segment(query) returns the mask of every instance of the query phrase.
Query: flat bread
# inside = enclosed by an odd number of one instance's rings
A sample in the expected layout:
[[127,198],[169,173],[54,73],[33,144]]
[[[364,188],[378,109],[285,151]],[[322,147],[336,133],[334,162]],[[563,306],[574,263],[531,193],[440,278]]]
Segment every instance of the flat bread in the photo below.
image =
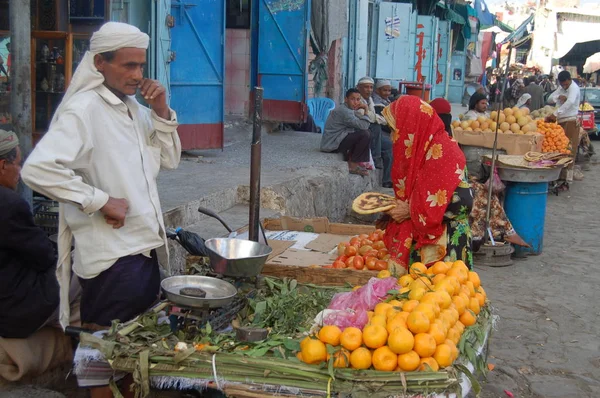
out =
[[373,214],[388,211],[397,206],[395,197],[386,194],[375,192],[369,192],[359,195],[353,202],[352,209],[359,214]]

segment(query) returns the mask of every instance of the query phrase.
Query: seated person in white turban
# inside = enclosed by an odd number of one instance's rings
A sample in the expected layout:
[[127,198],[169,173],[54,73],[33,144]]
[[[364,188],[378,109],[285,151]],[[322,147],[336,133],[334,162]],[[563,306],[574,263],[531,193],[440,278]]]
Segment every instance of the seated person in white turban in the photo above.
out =
[[375,82],[372,78],[367,76],[362,78],[358,81],[357,88],[362,97],[361,102],[369,108],[365,111],[359,109],[369,118],[370,122],[369,130],[371,135],[370,147],[373,160],[376,168],[383,169],[383,175],[382,186],[388,188],[392,188],[391,177],[392,151],[392,145],[391,140],[387,137],[382,135],[382,130],[381,126],[388,124],[382,115],[378,115],[375,109],[375,104],[372,97]]
[[375,85],[375,89],[372,95],[372,98],[375,106],[375,110],[377,114],[381,114],[381,111],[387,106],[391,104],[392,86],[390,80],[378,79]]
[[529,111],[529,107],[531,103],[531,95],[527,93],[525,93],[521,95],[516,104],[516,107],[520,109],[527,108]]
[[[83,328],[95,330],[109,328],[113,320],[125,322],[148,310],[158,299],[160,284],[158,255],[167,260],[167,243],[156,181],[160,167],[173,169],[179,165],[181,146],[176,129],[178,125],[175,112],[168,107],[166,89],[157,81],[143,78],[149,37],[134,26],[109,21],[91,36],[90,46],[76,70],[68,89],[54,116],[48,131],[26,161],[22,173],[23,181],[33,189],[60,202],[57,274],[61,290],[61,325],[68,324],[68,281],[72,270],[79,278],[82,287],[81,320]],[[110,396],[109,380],[97,376],[81,382],[86,375],[77,374],[80,386],[95,387],[92,396]],[[134,96],[139,92],[151,109],[139,103]],[[73,265],[69,254],[72,240],[74,244]]]

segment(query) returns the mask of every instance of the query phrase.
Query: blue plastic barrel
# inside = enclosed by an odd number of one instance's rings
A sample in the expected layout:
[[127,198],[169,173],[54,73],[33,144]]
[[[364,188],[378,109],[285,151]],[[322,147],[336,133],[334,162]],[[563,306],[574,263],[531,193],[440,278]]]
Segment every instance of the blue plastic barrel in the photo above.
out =
[[515,255],[533,254],[537,255],[542,253],[546,209],[547,205],[548,182],[536,183],[510,182],[507,185],[504,209],[515,230],[525,242],[532,246],[529,248],[515,247]]

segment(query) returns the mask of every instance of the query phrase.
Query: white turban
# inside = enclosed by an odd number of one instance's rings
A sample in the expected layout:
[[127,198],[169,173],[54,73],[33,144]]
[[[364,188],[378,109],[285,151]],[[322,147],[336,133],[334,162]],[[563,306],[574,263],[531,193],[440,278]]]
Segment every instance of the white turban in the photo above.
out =
[[92,35],[90,42],[90,50],[85,53],[81,62],[77,68],[72,78],[68,88],[53,118],[53,122],[58,118],[63,108],[75,94],[89,91],[103,84],[104,80],[103,76],[96,68],[94,64],[94,56],[101,53],[115,51],[124,48],[134,48],[147,49],[149,44],[149,36],[141,31],[136,27],[128,24],[115,22],[108,22]]
[[383,79],[379,79],[381,80],[378,80],[375,87],[377,89],[386,86],[390,86],[392,85],[390,80]]
[[516,104],[516,107],[520,108],[526,104],[526,102],[532,98],[530,94],[526,93],[523,93]]
[[357,85],[366,84],[374,84],[374,80],[370,77],[367,76],[363,77],[358,81]]

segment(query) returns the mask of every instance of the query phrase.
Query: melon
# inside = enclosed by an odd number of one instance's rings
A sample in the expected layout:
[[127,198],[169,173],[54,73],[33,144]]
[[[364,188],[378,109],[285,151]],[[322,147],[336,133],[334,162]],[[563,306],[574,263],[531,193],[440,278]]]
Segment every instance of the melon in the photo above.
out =
[[480,128],[483,130],[485,130],[489,128],[489,122],[487,121],[485,121],[480,124]]
[[527,125],[530,121],[527,117],[522,116],[517,119],[517,123],[521,126],[523,126]]
[[470,127],[474,129],[479,128],[480,126],[480,122],[477,120],[472,120],[470,124]]
[[503,113],[502,112],[499,116],[498,123],[502,124],[502,123],[506,121],[506,115]]
[[515,116],[511,115],[509,116],[507,116],[506,121],[507,122],[510,124],[516,123],[517,120]]
[[520,110],[520,108],[519,108],[515,106],[515,107],[512,108],[513,114],[516,112]]
[[486,122],[487,118],[483,116],[479,116],[477,119],[477,121],[481,124],[485,122]]
[[519,133],[521,129],[520,130],[520,125],[517,123],[512,123],[510,127],[510,130],[514,133]]
[[510,128],[510,124],[506,122],[502,122],[500,126],[500,130],[502,130],[504,132],[508,131]]
[[509,108],[505,108],[503,112],[507,116],[513,115],[514,112],[513,109]]
[[528,133],[532,131],[531,129],[531,125],[529,124],[525,124],[527,125],[522,126],[521,131],[524,133]]
[[488,129],[483,130],[484,133],[492,133],[493,131],[488,128]]
[[461,126],[463,130],[469,127],[470,127],[470,125],[469,121],[462,121],[461,124]]
[[456,120],[452,122],[452,127],[456,128],[460,126],[461,126],[461,122],[457,120]]
[[526,107],[521,110],[523,111],[525,115],[529,115],[530,113],[530,112],[529,108]]
[[497,125],[498,124],[494,121],[492,122],[490,122],[489,127],[491,131],[496,131]]
[[468,127],[464,130],[467,131],[472,131],[474,130],[470,127]]
[[521,109],[519,109],[515,111],[513,115],[517,120],[522,117],[524,116],[524,114]]
[[490,115],[490,119],[494,121],[496,121],[498,116],[498,112],[496,111],[492,111]]
[[484,131],[480,128],[476,128],[472,131],[477,132],[481,132]]

